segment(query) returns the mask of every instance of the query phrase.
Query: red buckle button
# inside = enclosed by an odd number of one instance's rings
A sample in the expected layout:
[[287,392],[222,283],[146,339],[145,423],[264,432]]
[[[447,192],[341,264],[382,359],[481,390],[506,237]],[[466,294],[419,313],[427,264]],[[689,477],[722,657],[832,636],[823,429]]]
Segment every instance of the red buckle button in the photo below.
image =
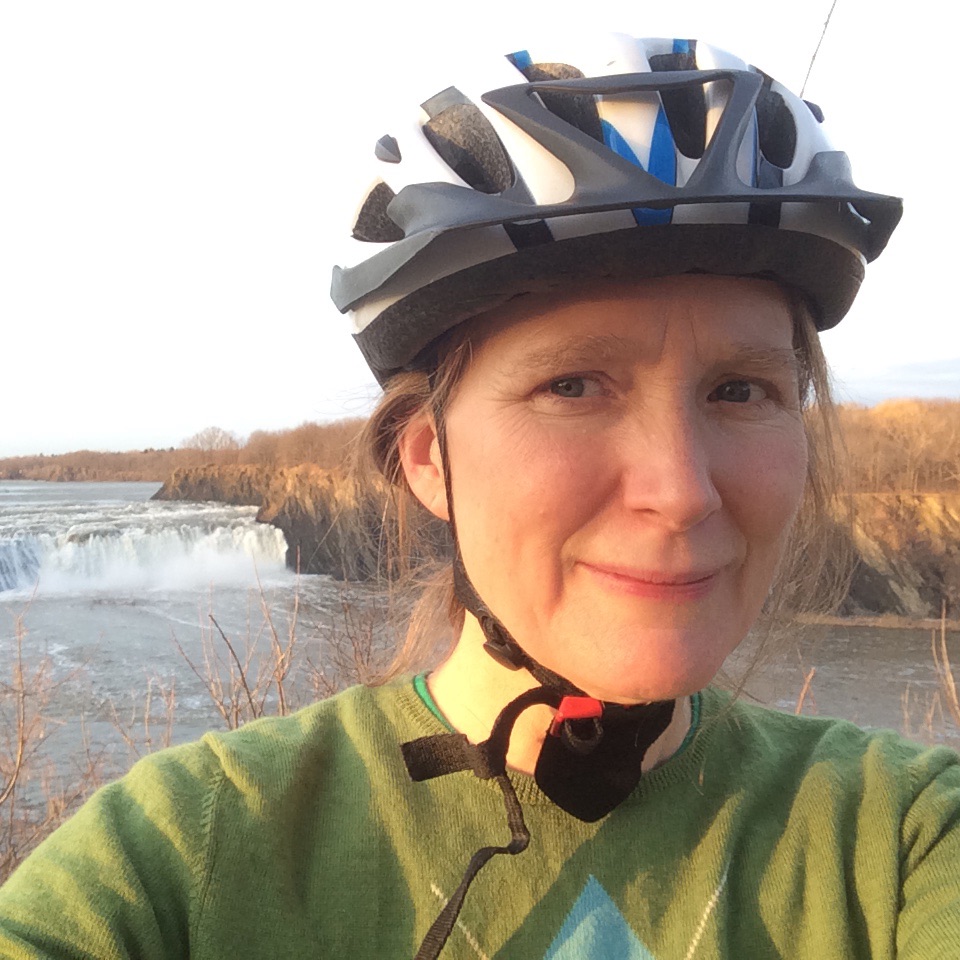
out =
[[568,720],[575,720],[601,718],[603,711],[603,705],[601,701],[594,698],[582,696],[565,696],[562,700],[550,726],[549,733],[554,736],[558,736],[562,724]]

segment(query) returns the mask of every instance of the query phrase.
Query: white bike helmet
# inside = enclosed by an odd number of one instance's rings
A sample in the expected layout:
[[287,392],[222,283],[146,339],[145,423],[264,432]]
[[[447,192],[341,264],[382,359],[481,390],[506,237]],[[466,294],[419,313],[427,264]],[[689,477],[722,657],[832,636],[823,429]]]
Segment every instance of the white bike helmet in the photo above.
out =
[[853,184],[847,155],[832,148],[823,130],[821,112],[754,67],[721,50],[695,41],[632,38],[615,34],[578,50],[527,49],[496,59],[421,103],[419,113],[371,146],[373,176],[359,207],[341,265],[334,268],[332,298],[341,311],[350,313],[358,343],[379,381],[418,362],[426,347],[455,324],[497,306],[516,295],[601,276],[644,278],[695,272],[776,279],[801,291],[820,330],[831,327],[844,316],[859,289],[865,263],[880,255],[902,213],[900,199],[862,191]]

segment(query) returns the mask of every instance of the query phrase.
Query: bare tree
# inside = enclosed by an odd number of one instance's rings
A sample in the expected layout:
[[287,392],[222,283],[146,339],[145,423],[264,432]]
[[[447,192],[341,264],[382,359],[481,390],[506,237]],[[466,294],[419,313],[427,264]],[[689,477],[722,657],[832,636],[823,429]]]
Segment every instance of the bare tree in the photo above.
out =
[[209,426],[182,441],[181,448],[194,449],[205,451],[238,450],[241,444],[238,436],[232,432],[216,426]]

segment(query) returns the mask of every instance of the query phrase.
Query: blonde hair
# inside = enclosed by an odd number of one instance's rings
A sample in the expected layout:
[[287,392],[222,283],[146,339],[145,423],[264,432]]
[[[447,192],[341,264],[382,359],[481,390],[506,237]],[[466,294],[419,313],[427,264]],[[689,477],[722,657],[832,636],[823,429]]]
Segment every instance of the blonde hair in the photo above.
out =
[[[416,371],[399,373],[384,386],[384,394],[360,435],[354,469],[359,478],[376,471],[388,481],[387,513],[391,521],[383,526],[396,534],[380,544],[389,593],[402,599],[401,607],[410,612],[405,638],[379,682],[436,665],[445,656],[462,629],[464,609],[454,595],[452,570],[453,546],[446,526],[424,510],[409,488],[400,459],[400,440],[405,430],[415,419],[430,413],[439,421],[471,359],[471,333],[477,321],[466,321],[442,339],[436,347],[434,372]],[[798,357],[801,408],[808,445],[807,475],[802,503],[783,551],[781,562],[758,626],[763,638],[752,661],[751,670],[778,628],[798,615],[833,611],[845,595],[852,566],[841,497],[839,423],[831,392],[828,368],[811,313],[799,294],[786,290],[794,327],[793,345]]]

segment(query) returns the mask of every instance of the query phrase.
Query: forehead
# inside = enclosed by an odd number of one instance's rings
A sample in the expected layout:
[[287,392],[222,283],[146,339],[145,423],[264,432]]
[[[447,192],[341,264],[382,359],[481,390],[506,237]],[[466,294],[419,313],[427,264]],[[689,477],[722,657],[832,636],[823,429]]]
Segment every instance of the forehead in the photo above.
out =
[[562,293],[521,297],[475,321],[469,333],[474,363],[525,363],[536,364],[574,360],[577,353],[600,359],[629,358],[654,363],[672,349],[712,357],[720,352],[793,357],[794,314],[785,291],[775,282],[756,279],[692,275],[640,281],[603,281]]

